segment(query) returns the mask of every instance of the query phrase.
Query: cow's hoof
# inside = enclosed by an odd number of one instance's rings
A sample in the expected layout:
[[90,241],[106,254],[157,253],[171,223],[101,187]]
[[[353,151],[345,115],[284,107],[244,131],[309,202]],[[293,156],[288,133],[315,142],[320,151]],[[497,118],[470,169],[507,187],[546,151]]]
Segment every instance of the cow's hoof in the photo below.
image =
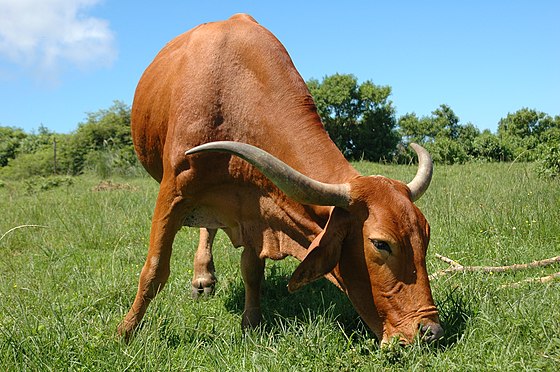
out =
[[257,328],[261,325],[262,317],[261,313],[260,308],[253,308],[244,310],[242,317],[242,322],[241,326],[244,331],[253,329]]
[[131,341],[134,331],[134,327],[132,327],[130,323],[125,320],[124,320],[118,325],[117,330],[117,334],[120,339],[121,340],[125,343],[127,344]]
[[194,281],[193,279],[192,288],[192,299],[198,299],[202,297],[208,297],[213,295],[215,291],[215,280],[206,280],[201,279]]

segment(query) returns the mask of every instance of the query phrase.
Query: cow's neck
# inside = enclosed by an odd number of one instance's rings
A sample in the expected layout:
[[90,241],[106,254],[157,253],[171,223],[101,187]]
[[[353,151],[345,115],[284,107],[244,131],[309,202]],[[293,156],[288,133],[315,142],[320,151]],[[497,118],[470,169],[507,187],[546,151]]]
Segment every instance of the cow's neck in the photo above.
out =
[[262,149],[270,153],[305,175],[319,181],[329,183],[344,183],[360,174],[351,166],[328,136],[315,111],[305,113],[299,112],[300,120],[290,120],[292,115],[279,115],[269,127],[263,137],[252,139]]

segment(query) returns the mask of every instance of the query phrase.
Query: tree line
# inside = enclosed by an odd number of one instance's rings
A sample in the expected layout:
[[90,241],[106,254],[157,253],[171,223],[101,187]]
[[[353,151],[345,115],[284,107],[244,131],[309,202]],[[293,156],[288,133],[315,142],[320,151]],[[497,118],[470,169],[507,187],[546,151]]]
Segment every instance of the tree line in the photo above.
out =
[[50,131],[45,126],[40,126],[37,132],[27,133],[17,127],[0,127],[0,178],[15,179],[23,179],[35,176],[48,176],[54,174],[75,176],[87,172],[92,172],[104,178],[113,174],[132,175],[141,173],[141,167],[137,161],[133,147],[130,130],[130,106],[120,101],[115,101],[111,107],[87,114],[86,122],[79,123],[76,130],[68,134],[61,134]]
[[[407,164],[413,158],[407,144],[414,142],[421,144],[429,150],[437,164],[457,164],[475,161],[493,162],[504,161],[538,161],[540,174],[556,177],[560,174],[560,116],[551,116],[533,109],[522,108],[513,113],[509,113],[499,121],[496,134],[488,130],[480,131],[473,123],[463,123],[448,105],[442,104],[429,115],[420,117],[411,112],[397,118],[396,110],[390,98],[392,91],[390,86],[379,86],[368,80],[360,84],[357,78],[350,74],[333,74],[320,80],[310,79],[307,84],[314,99],[320,116],[330,137],[349,160],[381,161]],[[112,174],[133,175],[142,172],[134,153],[130,132],[130,107],[121,101],[115,101],[111,107],[87,114],[85,122],[79,123],[76,130],[69,134],[57,134],[40,125],[37,132],[27,133],[19,128],[0,126],[0,178],[20,179],[32,176],[45,176],[53,174],[76,175],[86,172],[94,172],[102,177],[107,177]]]

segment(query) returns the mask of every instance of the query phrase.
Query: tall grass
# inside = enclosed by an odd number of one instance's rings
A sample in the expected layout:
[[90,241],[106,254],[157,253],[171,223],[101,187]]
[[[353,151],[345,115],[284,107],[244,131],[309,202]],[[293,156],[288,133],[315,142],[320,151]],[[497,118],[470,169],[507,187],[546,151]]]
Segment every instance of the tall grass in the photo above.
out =
[[[83,176],[47,189],[6,181],[0,188],[0,327],[0,370],[280,370],[324,371],[329,370],[555,370],[560,362],[560,294],[558,281],[546,284],[529,283],[516,287],[502,286],[530,277],[546,275],[559,270],[558,266],[502,274],[460,273],[433,280],[432,288],[447,333],[439,345],[379,348],[368,328],[361,322],[348,300],[324,279],[289,295],[286,289],[287,279],[297,264],[293,259],[268,263],[263,293],[264,327],[244,335],[239,328],[243,303],[243,286],[239,270],[240,251],[233,248],[223,233],[219,235],[214,246],[219,283],[214,297],[198,301],[190,300],[192,259],[198,236],[196,229],[182,229],[175,241],[171,277],[164,291],[153,301],[134,341],[127,346],[116,338],[114,330],[134,299],[139,271],[144,261],[157,184],[146,178],[112,180],[127,187],[94,189],[100,180]],[[437,167],[431,188],[419,202],[433,229],[427,262],[430,273],[447,266],[433,256],[438,252],[467,265],[498,265],[528,262],[560,254],[560,190],[558,183],[537,178],[531,164],[472,164]],[[414,175],[414,167],[356,163],[362,174],[382,174],[406,181]]]

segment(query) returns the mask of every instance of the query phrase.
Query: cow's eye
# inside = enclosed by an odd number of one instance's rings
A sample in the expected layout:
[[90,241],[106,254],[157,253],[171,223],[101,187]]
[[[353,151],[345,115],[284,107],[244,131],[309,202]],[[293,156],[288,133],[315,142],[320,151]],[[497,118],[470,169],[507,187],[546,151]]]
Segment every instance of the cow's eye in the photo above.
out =
[[389,253],[391,253],[391,248],[389,244],[387,242],[373,239],[371,241],[374,246],[379,250],[381,251],[385,251]]

